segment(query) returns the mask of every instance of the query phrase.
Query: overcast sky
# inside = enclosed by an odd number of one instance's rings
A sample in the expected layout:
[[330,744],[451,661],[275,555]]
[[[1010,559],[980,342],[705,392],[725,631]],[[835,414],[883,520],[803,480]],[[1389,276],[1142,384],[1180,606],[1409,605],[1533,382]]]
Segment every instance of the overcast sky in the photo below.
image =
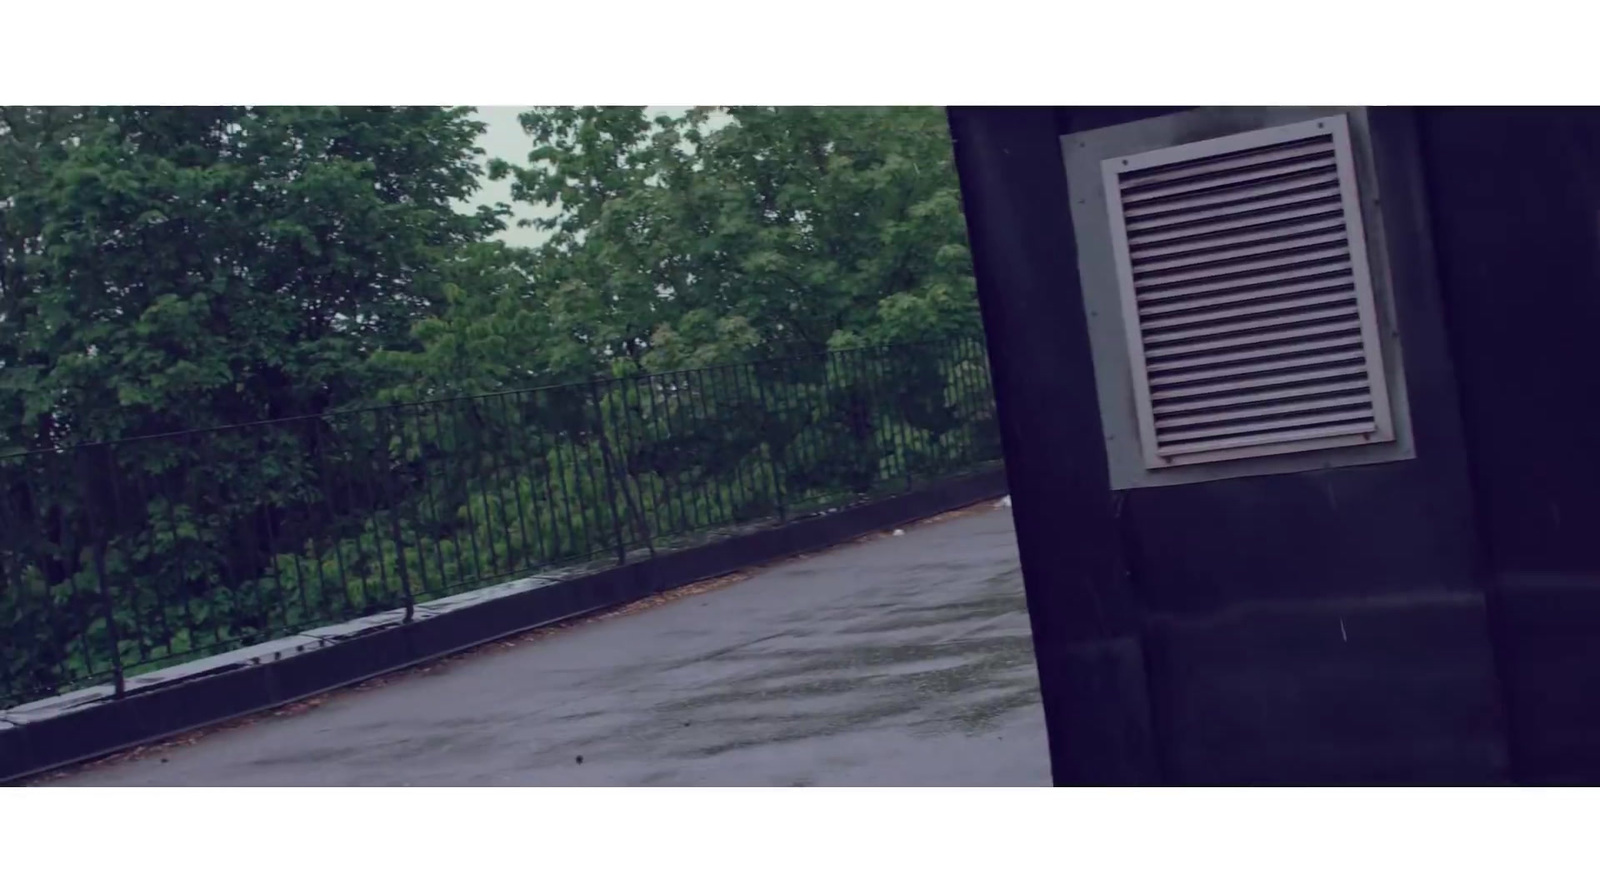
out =
[[[488,127],[479,139],[479,145],[487,153],[482,161],[498,157],[517,164],[524,163],[531,146],[530,139],[521,129],[517,116],[530,107],[502,106],[479,106],[477,115]],[[471,200],[471,206],[501,202],[511,203],[510,180],[494,182],[484,177],[479,193]],[[513,225],[502,233],[502,238],[511,245],[532,246],[543,240],[545,234],[532,229],[518,228]],[[647,107],[651,114],[676,114],[686,111],[688,107]],[[529,206],[513,204],[515,219],[528,216]]]

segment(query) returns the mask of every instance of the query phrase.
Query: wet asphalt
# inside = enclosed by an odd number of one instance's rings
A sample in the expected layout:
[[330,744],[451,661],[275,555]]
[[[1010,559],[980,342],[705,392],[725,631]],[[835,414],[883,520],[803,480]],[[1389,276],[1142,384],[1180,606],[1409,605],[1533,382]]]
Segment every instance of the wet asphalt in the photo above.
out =
[[1009,509],[988,507],[761,571],[742,582],[463,659],[368,690],[345,693],[299,715],[272,717],[203,737],[193,743],[74,774],[58,783],[82,785],[298,786],[651,785],[743,786],[1048,785],[1047,744]]

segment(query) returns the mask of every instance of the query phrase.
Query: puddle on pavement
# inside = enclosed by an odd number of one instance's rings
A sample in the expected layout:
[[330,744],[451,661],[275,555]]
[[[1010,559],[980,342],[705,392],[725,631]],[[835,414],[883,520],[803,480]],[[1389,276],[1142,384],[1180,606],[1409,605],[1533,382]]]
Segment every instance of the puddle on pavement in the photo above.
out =
[[[685,696],[666,697],[622,727],[574,745],[598,752],[610,743],[632,750],[642,744],[662,756],[709,757],[745,748],[806,740],[892,723],[917,734],[982,733],[1017,709],[1038,708],[1038,685],[1019,571],[1013,567],[978,583],[955,587],[967,591],[946,602],[928,604],[931,591],[906,592],[902,600],[880,593],[864,593],[871,603],[855,603],[862,618],[823,635],[768,637],[740,648],[725,649],[663,672],[711,663],[740,669],[734,676],[722,675],[717,685]],[[1009,618],[1009,622],[984,624],[985,636],[961,636],[977,622]],[[905,642],[884,642],[884,633],[912,633]]]
[[944,626],[994,619],[1014,614],[1023,613],[1021,629],[1027,629],[1020,571],[1011,570],[994,576],[983,582],[979,595],[957,601],[930,604],[900,603],[893,606],[882,616],[866,618],[847,627],[846,632],[875,633]]

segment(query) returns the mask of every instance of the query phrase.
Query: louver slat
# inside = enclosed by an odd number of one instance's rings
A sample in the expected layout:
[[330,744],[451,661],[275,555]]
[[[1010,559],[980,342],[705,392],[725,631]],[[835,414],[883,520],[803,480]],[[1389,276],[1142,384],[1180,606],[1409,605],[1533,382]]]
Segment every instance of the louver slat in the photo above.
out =
[[[1192,326],[1165,332],[1160,328],[1145,335],[1146,345],[1158,345],[1166,343],[1192,341],[1199,345],[1209,344],[1203,339],[1237,332],[1346,318],[1358,321],[1358,317],[1349,306],[1338,306],[1295,313],[1278,312],[1283,305],[1267,305],[1272,309],[1263,311],[1258,307],[1247,308],[1237,315],[1252,317],[1236,322],[1229,322],[1196,328]],[[1148,356],[1157,356],[1163,348],[1151,346],[1147,352]]]
[[1235,231],[1253,228],[1261,228],[1341,220],[1342,215],[1336,210],[1331,215],[1328,206],[1313,203],[1299,205],[1283,210],[1232,216],[1221,220],[1197,223],[1185,226],[1170,226],[1139,237],[1130,233],[1129,243],[1136,247],[1158,249],[1174,243],[1187,242],[1204,236],[1219,235],[1225,238],[1233,238]]
[[1300,398],[1351,391],[1365,392],[1367,384],[1364,376],[1341,380],[1326,381],[1290,388],[1275,388],[1231,394],[1220,397],[1181,400],[1175,399],[1165,408],[1169,417],[1181,417],[1179,413],[1254,403],[1291,401]]
[[[1159,428],[1178,429],[1260,417],[1261,411],[1258,406],[1241,409],[1190,415],[1171,415],[1158,422]],[[1353,393],[1337,397],[1277,404],[1274,408],[1286,414],[1298,414],[1315,410],[1355,407],[1362,407],[1362,415],[1370,411],[1366,407],[1367,399],[1364,394]],[[1208,436],[1214,435],[1216,431],[1208,431]]]
[[1119,267],[1133,358],[1147,465],[1195,463],[1393,438],[1377,343],[1375,314],[1345,120],[1331,119],[1105,162],[1106,181]]
[[1344,238],[1342,226],[1330,226],[1326,221],[1276,228],[1204,240],[1177,248],[1167,247],[1141,252],[1141,257],[1150,258],[1134,266],[1135,276],[1158,271],[1197,267],[1268,254],[1340,244]]
[[[1149,318],[1143,321],[1143,327],[1148,334],[1167,329],[1187,327],[1201,324],[1264,314],[1282,313],[1314,307],[1338,306],[1348,308],[1349,292],[1333,291],[1282,300],[1272,300],[1262,303],[1242,303],[1235,301],[1221,305],[1219,309],[1206,309],[1219,305],[1209,304],[1196,308],[1205,312],[1190,312]],[[1162,335],[1146,334],[1146,340],[1152,342],[1160,340]]]
[[1144,215],[1132,215],[1127,223],[1128,232],[1146,235],[1169,226],[1236,220],[1261,212],[1284,212],[1297,211],[1307,215],[1326,211],[1329,203],[1338,199],[1340,191],[1335,183],[1314,189],[1270,190],[1261,197],[1237,203],[1219,204],[1212,202],[1191,209],[1184,213],[1167,213],[1155,216],[1159,208],[1144,209]]
[[[1213,364],[1225,361],[1224,357],[1231,359],[1243,359],[1279,353],[1304,352],[1313,349],[1302,343],[1276,346],[1266,354],[1259,351],[1216,356],[1211,353],[1222,348],[1245,347],[1271,341],[1294,340],[1317,336],[1353,334],[1357,336],[1353,343],[1359,343],[1359,320],[1352,311],[1345,321],[1315,325],[1302,324],[1290,325],[1270,331],[1254,331],[1228,338],[1198,337],[1186,343],[1181,343],[1150,349],[1146,355],[1151,358],[1169,357],[1190,354],[1205,354],[1196,364]],[[1287,318],[1280,319],[1268,318],[1265,322],[1281,325],[1287,322]]]
[[1243,391],[1259,387],[1266,387],[1310,381],[1365,375],[1365,368],[1346,364],[1309,369],[1299,369],[1275,375],[1251,378],[1242,382],[1236,380],[1232,381],[1214,382],[1183,387],[1156,388],[1150,393],[1156,402],[1203,395]]
[[1148,307],[1141,307],[1153,313],[1170,311],[1173,307],[1160,303],[1175,299],[1203,297],[1212,301],[1238,294],[1238,300],[1256,297],[1255,293],[1245,289],[1276,288],[1286,292],[1306,291],[1332,284],[1338,276],[1348,276],[1352,271],[1348,259],[1330,263],[1287,269],[1277,269],[1254,275],[1237,278],[1227,283],[1205,282],[1184,284],[1180,286],[1149,287],[1141,289],[1141,298],[1148,303]]

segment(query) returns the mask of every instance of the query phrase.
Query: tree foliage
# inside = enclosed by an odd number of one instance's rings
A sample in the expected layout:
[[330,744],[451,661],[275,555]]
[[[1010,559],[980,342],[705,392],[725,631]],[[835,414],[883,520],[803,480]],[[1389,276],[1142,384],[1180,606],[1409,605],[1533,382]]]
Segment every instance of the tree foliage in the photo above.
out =
[[461,214],[452,205],[472,195],[480,171],[473,142],[482,127],[462,108],[88,108],[84,109],[0,109],[0,177],[8,202],[0,229],[0,445],[36,448],[72,441],[108,439],[317,412],[370,396],[371,353],[413,348],[415,324],[444,310],[440,266],[460,248],[479,242],[499,226],[493,213]]
[[[534,145],[524,163],[491,162],[490,176],[511,178],[514,198],[554,210],[534,223],[549,239],[536,251],[519,253],[522,279],[490,293],[471,288],[444,318],[419,331],[426,348],[414,371],[422,375],[435,360],[440,381],[454,379],[465,344],[515,385],[543,375],[561,379],[593,373],[687,368],[793,351],[975,336],[979,331],[970,261],[946,126],[940,110],[923,108],[738,107],[648,118],[642,108],[538,108],[521,116]],[[530,370],[530,352],[542,360]]]

